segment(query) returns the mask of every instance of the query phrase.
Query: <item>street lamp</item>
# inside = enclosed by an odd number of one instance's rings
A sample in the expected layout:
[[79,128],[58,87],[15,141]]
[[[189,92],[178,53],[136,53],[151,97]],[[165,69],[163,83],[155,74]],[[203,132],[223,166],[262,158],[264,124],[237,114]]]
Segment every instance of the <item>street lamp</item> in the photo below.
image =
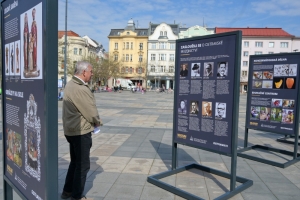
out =
[[141,70],[142,55],[142,43],[140,43],[139,46],[140,47],[139,51],[140,59],[139,57],[140,67],[138,71],[139,75],[139,85],[141,85],[140,80],[142,71],[141,73],[140,69]]

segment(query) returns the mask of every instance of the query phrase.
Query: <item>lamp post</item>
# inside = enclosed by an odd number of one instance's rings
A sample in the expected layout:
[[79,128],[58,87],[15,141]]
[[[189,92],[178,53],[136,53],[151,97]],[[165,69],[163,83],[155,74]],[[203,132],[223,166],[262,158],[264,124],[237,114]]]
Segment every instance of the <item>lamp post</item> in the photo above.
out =
[[64,88],[67,82],[67,3],[68,1],[66,0],[65,13],[65,50],[64,54],[65,52],[64,57]]
[[139,85],[141,85],[140,81],[141,73],[143,72],[140,72],[141,68],[142,56],[142,43],[139,44],[140,50],[139,48],[140,52],[139,50],[140,59],[139,57],[140,67],[138,71],[139,73]]

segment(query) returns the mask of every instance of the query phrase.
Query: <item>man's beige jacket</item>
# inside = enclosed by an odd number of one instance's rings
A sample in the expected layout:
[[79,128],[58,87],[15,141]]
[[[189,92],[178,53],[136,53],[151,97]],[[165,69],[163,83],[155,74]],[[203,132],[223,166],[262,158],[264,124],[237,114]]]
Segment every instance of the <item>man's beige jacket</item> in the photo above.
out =
[[68,136],[84,135],[94,130],[94,125],[98,126],[103,123],[101,123],[97,109],[94,96],[90,90],[87,84],[82,82],[80,79],[74,76],[71,81],[68,82],[64,90],[63,105],[62,117],[63,121],[64,134]]

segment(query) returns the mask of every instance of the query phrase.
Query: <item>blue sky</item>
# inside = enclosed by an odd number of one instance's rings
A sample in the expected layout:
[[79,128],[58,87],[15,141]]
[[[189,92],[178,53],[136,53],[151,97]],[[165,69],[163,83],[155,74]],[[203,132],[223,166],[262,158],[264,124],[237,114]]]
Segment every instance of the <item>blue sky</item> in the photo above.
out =
[[[140,28],[149,28],[149,22],[158,23],[162,22],[171,23],[175,22],[183,26],[188,27],[196,25],[203,26],[203,18],[207,27],[213,28],[216,27],[271,27],[282,28],[290,34],[300,37],[300,0],[203,0],[149,0],[145,1],[137,0],[109,0],[105,1],[99,0],[68,0],[68,30],[72,30],[82,36],[87,35],[103,45],[108,52],[108,35],[111,29],[120,28],[124,28],[131,17]],[[59,0],[59,30],[65,30],[65,0]]]

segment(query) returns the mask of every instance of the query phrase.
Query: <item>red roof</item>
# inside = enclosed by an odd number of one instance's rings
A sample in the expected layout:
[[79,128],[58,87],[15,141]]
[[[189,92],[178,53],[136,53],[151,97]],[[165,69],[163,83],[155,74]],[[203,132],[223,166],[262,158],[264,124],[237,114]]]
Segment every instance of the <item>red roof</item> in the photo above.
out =
[[[71,36],[80,37],[78,34],[72,31],[67,31],[67,36]],[[65,31],[58,31],[58,37],[59,39],[63,37],[65,35]]]
[[234,31],[241,30],[243,36],[247,36],[270,37],[293,37],[295,36],[288,33],[281,28],[243,28],[220,28],[216,27],[215,30],[216,33],[221,33]]

